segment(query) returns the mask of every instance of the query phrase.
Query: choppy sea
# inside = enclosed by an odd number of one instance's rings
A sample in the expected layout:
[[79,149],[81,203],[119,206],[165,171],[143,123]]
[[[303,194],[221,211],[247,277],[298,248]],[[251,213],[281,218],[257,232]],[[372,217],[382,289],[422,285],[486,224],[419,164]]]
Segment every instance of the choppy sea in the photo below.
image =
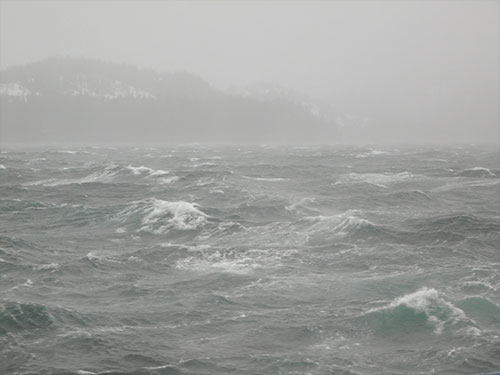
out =
[[258,374],[478,374],[500,370],[500,160],[498,148],[482,146],[410,147],[216,147],[188,145],[162,148],[83,148],[50,150],[10,149],[0,153],[0,374],[172,374],[179,375]]

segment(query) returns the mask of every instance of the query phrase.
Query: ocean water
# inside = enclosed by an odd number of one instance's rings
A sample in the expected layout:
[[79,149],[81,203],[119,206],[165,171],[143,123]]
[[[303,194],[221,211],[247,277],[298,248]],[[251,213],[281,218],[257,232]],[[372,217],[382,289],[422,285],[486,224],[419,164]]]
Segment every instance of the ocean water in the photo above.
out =
[[498,148],[473,146],[360,148],[348,147],[215,147],[189,145],[163,148],[90,148],[47,150],[4,150],[0,155],[0,374],[9,374],[371,374],[476,374],[500,370],[500,164]]

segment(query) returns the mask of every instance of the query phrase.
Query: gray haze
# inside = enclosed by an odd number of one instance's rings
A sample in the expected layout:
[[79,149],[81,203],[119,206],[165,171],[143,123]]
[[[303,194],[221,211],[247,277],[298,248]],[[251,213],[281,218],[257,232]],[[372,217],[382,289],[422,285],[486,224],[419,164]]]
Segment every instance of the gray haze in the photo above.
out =
[[185,71],[199,75],[218,88],[230,90],[264,82],[290,88],[332,106],[339,128],[357,127],[357,133],[348,141],[373,142],[499,142],[499,3],[492,1],[442,1],[281,2],[150,2],[2,1],[0,21],[0,65],[1,69],[54,56],[86,57],[153,68],[160,71]]

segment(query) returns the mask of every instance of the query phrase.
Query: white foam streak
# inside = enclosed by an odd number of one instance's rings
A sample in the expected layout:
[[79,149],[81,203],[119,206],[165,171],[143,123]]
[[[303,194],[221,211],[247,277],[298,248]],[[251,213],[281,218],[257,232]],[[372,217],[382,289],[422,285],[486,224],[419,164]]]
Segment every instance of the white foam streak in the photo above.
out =
[[371,184],[380,187],[387,188],[386,184],[387,185],[391,184],[404,182],[415,177],[417,177],[411,173],[406,171],[405,172],[397,173],[396,174],[392,173],[351,173],[344,175],[340,177],[336,184],[342,184],[355,182],[359,183],[362,182]]
[[177,181],[178,177],[174,176],[170,177],[163,177],[169,174],[169,171],[159,170],[155,170],[151,168],[143,166],[136,167],[129,165],[124,167],[114,164],[108,164],[102,169],[91,173],[85,177],[69,179],[61,179],[55,178],[31,182],[23,184],[25,186],[40,185],[50,187],[73,184],[81,184],[97,182],[107,183],[115,180],[120,177],[127,177],[125,172],[130,173],[135,176],[142,176],[146,178],[158,178],[157,182],[165,184],[171,183]]
[[254,177],[250,176],[242,175],[243,178],[255,180],[260,181],[267,181],[271,182],[282,181],[288,180],[284,178],[278,178],[280,177],[274,178],[270,178]]
[[492,177],[496,177],[496,174],[491,171],[490,169],[483,167],[472,167],[474,168],[467,169],[463,171],[462,170],[462,174],[467,175],[471,175],[480,177],[481,176],[486,177],[484,176]]

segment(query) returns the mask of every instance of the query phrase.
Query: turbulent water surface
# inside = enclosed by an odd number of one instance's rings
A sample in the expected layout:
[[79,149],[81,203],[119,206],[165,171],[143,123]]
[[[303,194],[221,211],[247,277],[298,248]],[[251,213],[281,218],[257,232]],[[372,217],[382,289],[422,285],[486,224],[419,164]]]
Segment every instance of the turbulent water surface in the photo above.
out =
[[2,374],[374,374],[473,374],[500,370],[500,171],[498,150],[486,147],[400,148],[271,147],[225,148],[182,146],[151,149],[123,149],[91,148],[53,151],[7,150],[0,154],[0,370]]

